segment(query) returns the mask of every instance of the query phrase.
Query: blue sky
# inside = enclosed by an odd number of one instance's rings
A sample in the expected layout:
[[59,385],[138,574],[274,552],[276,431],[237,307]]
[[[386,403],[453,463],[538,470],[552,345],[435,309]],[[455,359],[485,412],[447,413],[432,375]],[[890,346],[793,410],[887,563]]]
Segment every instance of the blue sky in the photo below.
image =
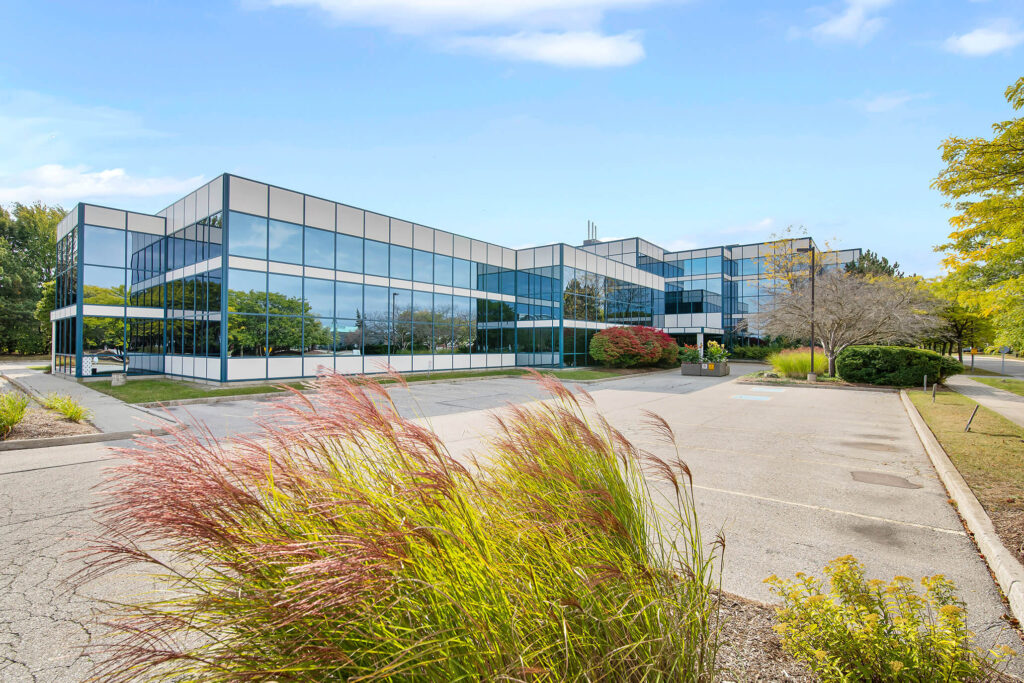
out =
[[989,135],[991,124],[1012,116],[1002,91],[1024,73],[1024,4],[1016,0],[788,0],[776,2],[699,0],[233,0],[218,2],[135,0],[131,2],[5,2],[5,58],[0,64],[0,202],[98,203],[152,212],[224,170],[510,246],[583,240],[588,219],[596,221],[601,238],[639,236],[671,248],[760,241],[790,225],[803,226],[821,243],[874,249],[920,274],[938,275],[938,256],[930,249],[949,233],[941,197],[928,186],[942,165],[937,147],[947,135]]

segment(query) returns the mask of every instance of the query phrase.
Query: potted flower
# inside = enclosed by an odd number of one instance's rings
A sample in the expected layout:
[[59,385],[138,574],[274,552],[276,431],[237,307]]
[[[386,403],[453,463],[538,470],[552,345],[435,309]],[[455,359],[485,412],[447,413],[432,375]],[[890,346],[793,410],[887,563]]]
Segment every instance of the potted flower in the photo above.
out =
[[681,361],[681,375],[698,376],[701,374],[701,370],[702,362],[700,348],[694,345],[686,345],[680,347],[678,356]]
[[702,356],[700,347],[689,345],[685,345],[680,348],[679,356],[682,360],[681,369],[681,375],[698,376],[712,376],[719,377],[729,375],[730,371],[727,359],[729,354],[724,346],[714,341],[710,341],[705,345]]

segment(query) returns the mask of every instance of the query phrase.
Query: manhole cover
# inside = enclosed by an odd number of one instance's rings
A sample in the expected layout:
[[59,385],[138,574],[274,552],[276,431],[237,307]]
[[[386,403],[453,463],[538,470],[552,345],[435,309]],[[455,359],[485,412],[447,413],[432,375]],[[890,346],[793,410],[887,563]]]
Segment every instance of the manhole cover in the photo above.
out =
[[894,475],[874,472],[862,471],[852,471],[851,474],[854,480],[860,482],[870,484],[909,489],[918,489],[923,487],[910,481],[905,478]]

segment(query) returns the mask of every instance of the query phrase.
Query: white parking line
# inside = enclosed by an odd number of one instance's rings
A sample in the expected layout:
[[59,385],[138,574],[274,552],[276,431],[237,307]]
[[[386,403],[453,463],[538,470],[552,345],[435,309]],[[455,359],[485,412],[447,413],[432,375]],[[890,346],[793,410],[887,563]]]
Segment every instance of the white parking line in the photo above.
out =
[[769,502],[849,516],[870,520],[924,529],[947,534],[962,536],[967,536],[963,530],[956,530],[909,522],[835,509],[803,503],[789,501],[740,492],[694,484],[692,488],[738,496]]
[[739,395],[733,395],[732,398],[735,399],[757,401],[766,401],[770,400],[770,397],[761,396]]

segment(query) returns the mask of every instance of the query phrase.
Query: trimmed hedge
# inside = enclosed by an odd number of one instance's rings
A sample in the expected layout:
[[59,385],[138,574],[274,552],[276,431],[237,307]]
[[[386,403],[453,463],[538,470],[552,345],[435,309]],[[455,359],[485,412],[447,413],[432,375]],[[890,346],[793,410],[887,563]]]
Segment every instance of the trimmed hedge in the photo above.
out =
[[784,347],[778,346],[741,346],[737,345],[732,348],[730,355],[732,359],[765,360],[771,355],[784,350]]
[[871,346],[849,346],[841,352],[836,361],[836,370],[841,379],[848,382],[898,386],[914,386],[922,384],[924,376],[927,375],[929,383],[933,383],[964,371],[964,366],[956,361],[932,351],[906,347],[869,345]]

